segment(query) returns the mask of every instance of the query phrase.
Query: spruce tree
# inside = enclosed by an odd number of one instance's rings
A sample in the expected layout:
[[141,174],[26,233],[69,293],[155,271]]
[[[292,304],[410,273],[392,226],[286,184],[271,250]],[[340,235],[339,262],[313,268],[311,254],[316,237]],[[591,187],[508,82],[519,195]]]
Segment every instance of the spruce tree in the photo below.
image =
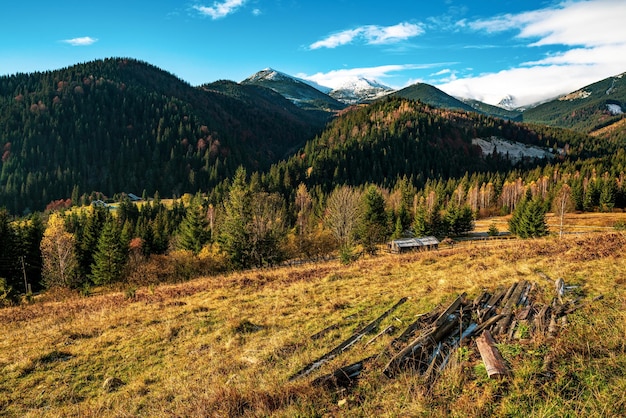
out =
[[179,228],[178,241],[178,246],[179,248],[191,251],[197,255],[208,241],[209,237],[208,222],[204,215],[204,211],[199,199],[194,198],[190,203],[185,217],[181,223]]
[[546,221],[546,209],[543,199],[535,198],[530,201],[525,207],[520,219],[518,235],[522,238],[534,238],[544,236],[548,234],[548,227]]
[[386,231],[387,219],[385,208],[385,203],[384,198],[376,186],[371,185],[363,196],[363,216],[358,227],[358,232],[359,238],[366,251],[372,254],[376,252],[377,245],[383,242],[387,235]]
[[220,232],[218,240],[222,248],[228,255],[232,263],[237,267],[249,267],[252,263],[249,248],[249,243],[250,237],[247,226],[251,218],[251,194],[248,187],[246,177],[246,171],[243,167],[239,167],[236,172],[234,179],[227,198],[224,204],[224,218],[220,228]]
[[79,265],[79,274],[84,278],[88,277],[91,273],[91,267],[94,261],[93,257],[97,247],[100,235],[101,234],[108,214],[107,209],[99,207],[92,207],[92,210],[86,218],[82,231],[76,234],[77,246],[77,257]]
[[414,219],[413,225],[413,229],[417,237],[421,237],[429,235],[430,229],[428,222],[428,215],[427,210],[423,203],[417,207]]
[[112,217],[108,217],[98,241],[97,247],[93,257],[94,262],[91,267],[91,278],[94,284],[100,285],[113,283],[121,280],[124,271],[128,253],[128,248],[124,246],[121,240],[121,231],[117,223]]
[[534,238],[544,236],[548,234],[548,227],[546,221],[546,215],[547,209],[544,200],[538,197],[533,199],[529,191],[525,199],[517,205],[512,217],[509,221],[509,228],[510,232],[522,238]]

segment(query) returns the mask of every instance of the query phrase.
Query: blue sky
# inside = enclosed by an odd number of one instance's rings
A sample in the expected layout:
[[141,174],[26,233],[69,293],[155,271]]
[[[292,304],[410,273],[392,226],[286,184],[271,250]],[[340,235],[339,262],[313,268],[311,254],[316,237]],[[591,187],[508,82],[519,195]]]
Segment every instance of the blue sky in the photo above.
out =
[[418,81],[432,84],[453,95],[476,98],[494,104],[507,95],[512,95],[521,106],[572,91],[591,83],[626,71],[626,2],[622,0],[521,1],[495,0],[460,1],[446,0],[413,1],[291,0],[110,0],[103,2],[33,0],[29,1],[8,0],[0,10],[0,74],[52,70],[95,59],[110,57],[132,57],[149,62],[195,85],[222,79],[240,81],[259,70],[269,67],[332,87],[349,77],[364,76],[398,89]]

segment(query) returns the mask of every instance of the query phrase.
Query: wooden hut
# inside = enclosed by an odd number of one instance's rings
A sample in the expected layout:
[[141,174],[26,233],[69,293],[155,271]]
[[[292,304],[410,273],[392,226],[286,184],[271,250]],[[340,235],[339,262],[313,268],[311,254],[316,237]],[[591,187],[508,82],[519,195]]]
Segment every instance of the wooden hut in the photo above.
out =
[[388,250],[393,253],[401,253],[405,252],[412,251],[428,250],[437,249],[439,244],[439,240],[433,236],[426,236],[428,237],[414,238],[406,238],[394,240],[388,243]]

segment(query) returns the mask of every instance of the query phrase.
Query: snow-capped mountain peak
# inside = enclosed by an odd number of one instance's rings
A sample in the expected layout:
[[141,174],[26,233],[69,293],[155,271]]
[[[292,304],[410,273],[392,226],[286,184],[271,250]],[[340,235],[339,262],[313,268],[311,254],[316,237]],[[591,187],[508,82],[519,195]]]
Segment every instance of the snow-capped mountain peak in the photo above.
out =
[[272,81],[286,80],[290,80],[294,79],[294,78],[284,73],[280,72],[268,67],[260,71],[245,79],[244,82]]
[[511,95],[507,95],[502,98],[498,104],[499,107],[509,110],[513,110],[517,108],[518,106],[515,97]]
[[336,86],[329,94],[332,97],[347,104],[353,104],[376,99],[390,93],[393,89],[374,80],[370,80],[362,77],[355,77],[353,78],[347,79]]

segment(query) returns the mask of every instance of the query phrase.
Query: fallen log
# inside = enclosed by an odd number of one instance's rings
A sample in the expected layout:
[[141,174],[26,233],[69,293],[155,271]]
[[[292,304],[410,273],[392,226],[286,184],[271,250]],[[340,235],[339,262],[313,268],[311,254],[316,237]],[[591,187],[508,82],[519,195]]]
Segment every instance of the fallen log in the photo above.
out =
[[480,337],[476,338],[476,343],[482,359],[487,371],[489,378],[501,378],[508,375],[508,369],[505,362],[495,344],[495,342],[489,331],[485,330]]
[[391,313],[401,305],[407,301],[406,297],[401,299],[394,305],[373,321],[361,329],[354,333],[347,339],[329,352],[320,357],[314,361],[308,364],[300,370],[291,376],[288,380],[291,381],[307,375],[314,370],[318,368],[326,362],[349,348],[361,339],[365,335],[373,330]]

